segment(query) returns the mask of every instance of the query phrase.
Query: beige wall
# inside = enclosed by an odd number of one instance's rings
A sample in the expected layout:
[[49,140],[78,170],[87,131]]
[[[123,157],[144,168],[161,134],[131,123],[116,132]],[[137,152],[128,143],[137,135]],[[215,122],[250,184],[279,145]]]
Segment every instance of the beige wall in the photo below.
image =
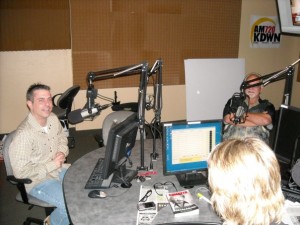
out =
[[[29,51],[7,52],[0,52],[0,133],[6,133],[14,130],[25,117],[28,112],[26,105],[25,96],[27,88],[33,83],[40,82],[50,85],[52,90],[52,95],[62,92],[72,85],[72,69],[71,50],[51,50],[49,51]],[[172,120],[185,119],[185,85],[180,86],[167,86],[163,87],[163,105],[164,109],[162,113],[162,121]],[[113,98],[115,90],[118,94],[118,100],[123,103],[128,102],[137,101],[138,97],[138,88],[122,88],[118,89],[107,89],[99,90],[98,93],[105,96]],[[102,123],[105,116],[112,111],[108,109],[102,112],[94,121],[86,121],[75,126],[77,130],[96,129],[102,128]],[[81,108],[86,104],[86,90],[81,90],[75,99],[73,109]],[[146,111],[146,119],[149,123],[154,115],[152,111]],[[107,102],[96,99],[99,104],[106,104]],[[153,93],[152,89],[148,87],[148,94]],[[172,104],[175,99],[177,104]]]
[[[26,115],[28,111],[25,104],[25,93],[29,85],[35,82],[42,82],[48,84],[52,87],[52,93],[55,94],[63,91],[72,85],[72,67],[71,50],[52,50],[50,51],[3,52],[0,52],[0,133],[6,133],[16,128]],[[240,36],[239,58],[245,58],[245,68],[246,72],[256,71],[265,74],[271,73],[284,68],[299,58],[300,46],[300,37],[285,36],[281,36],[280,48],[272,49],[254,49],[249,47],[250,15],[269,16],[276,16],[276,4],[274,0],[243,0]],[[163,102],[162,121],[182,120],[186,118],[185,99],[185,85],[180,85],[176,86],[163,86]],[[280,106],[282,100],[284,80],[267,85],[265,88],[263,97],[272,101],[277,108]],[[77,130],[98,129],[102,127],[102,122],[105,117],[110,111],[105,109],[94,121],[87,121],[75,126]],[[124,102],[137,101],[137,88],[121,88],[116,90],[120,101]],[[291,104],[300,108],[300,82],[294,81]],[[85,91],[81,90],[75,100],[74,108],[82,108],[86,101]],[[115,89],[99,90],[99,94],[112,97]],[[152,111],[146,111],[146,119],[149,123],[154,116]],[[148,94],[153,91],[149,87]],[[99,101],[102,105],[107,102]]]
[[71,50],[51,50],[49,51],[29,51],[7,52],[0,52],[0,133],[5,133],[15,129],[28,113],[25,96],[27,89],[32,83],[41,82],[50,85],[52,89],[52,93],[58,93],[68,88],[72,83]]
[[[276,1],[274,0],[243,0],[242,7],[242,13],[240,33],[240,37],[239,58],[245,58],[245,69],[246,73],[256,71],[262,74],[268,74],[283,69],[298,59],[300,51],[300,36],[291,36],[281,35],[281,40],[280,47],[271,49],[263,48],[260,49],[256,48],[250,48],[249,42],[250,19],[251,15],[264,16],[277,16]],[[263,97],[268,99],[278,108],[282,102],[284,86],[284,80],[267,85],[264,89]],[[296,75],[298,66],[297,65],[294,79],[291,104],[300,108],[300,82],[296,82]]]

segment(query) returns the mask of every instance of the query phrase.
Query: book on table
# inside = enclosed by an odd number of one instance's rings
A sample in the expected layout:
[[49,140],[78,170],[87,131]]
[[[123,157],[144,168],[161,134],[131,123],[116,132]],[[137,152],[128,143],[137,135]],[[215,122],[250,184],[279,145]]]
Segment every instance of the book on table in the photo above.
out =
[[194,215],[199,214],[199,208],[195,203],[191,194],[189,190],[185,190],[181,191],[169,193],[166,195],[169,202],[171,208],[175,216],[179,216]]

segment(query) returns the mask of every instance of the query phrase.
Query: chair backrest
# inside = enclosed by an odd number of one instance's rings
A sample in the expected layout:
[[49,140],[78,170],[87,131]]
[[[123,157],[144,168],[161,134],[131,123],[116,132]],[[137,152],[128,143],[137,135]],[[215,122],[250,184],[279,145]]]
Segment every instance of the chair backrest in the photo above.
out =
[[8,134],[4,142],[3,151],[4,161],[6,170],[7,180],[11,183],[17,186],[17,187],[20,192],[17,196],[17,200],[25,203],[28,204],[28,196],[27,196],[24,184],[17,183],[19,182],[14,179],[14,177],[13,172],[9,156],[9,148],[14,136],[16,132],[17,131],[12,131],[12,132]]
[[122,122],[123,121],[135,112],[129,111],[115,111],[117,112],[113,112],[106,116],[103,122],[102,127],[102,134],[103,142],[104,146],[106,146],[109,133],[110,129],[117,124]]
[[74,100],[75,96],[76,96],[80,89],[80,87],[79,85],[75,85],[69,88],[63,93],[62,93],[57,101],[57,106],[58,106],[63,109],[65,109],[67,110],[66,114],[68,114],[71,110],[72,104]]
[[8,134],[4,142],[3,151],[4,160],[6,171],[7,176],[9,176],[13,175],[13,172],[9,156],[9,147],[12,141],[16,131],[12,131],[12,132]]
[[[27,193],[25,188],[24,183],[28,183],[31,182],[29,179],[17,179],[14,177],[10,159],[9,156],[9,148],[14,136],[16,132],[17,131],[13,131],[7,135],[4,141],[3,149],[3,153],[6,172],[8,182],[16,186],[19,191],[16,196],[16,200],[19,202],[30,205],[30,210],[33,206],[37,206],[45,208],[46,216],[49,216],[53,210],[54,210],[55,206],[36,198],[28,194]],[[43,220],[39,220],[35,218],[30,217],[29,216],[24,224],[28,224],[35,223],[40,222],[39,224],[43,222]]]
[[[110,129],[114,126],[120,123],[134,113],[133,111],[122,110],[120,111],[116,111],[111,113],[106,116],[103,122],[102,127],[102,137],[104,146],[106,146],[109,133]],[[137,132],[136,140],[140,140],[140,134],[141,133]],[[145,140],[146,136],[144,133],[144,138]]]

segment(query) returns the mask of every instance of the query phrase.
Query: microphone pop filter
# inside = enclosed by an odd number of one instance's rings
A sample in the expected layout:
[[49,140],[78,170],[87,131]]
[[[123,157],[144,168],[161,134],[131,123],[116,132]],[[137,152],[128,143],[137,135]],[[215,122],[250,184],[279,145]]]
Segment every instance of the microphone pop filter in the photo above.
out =
[[76,109],[78,110],[71,111],[68,115],[68,120],[70,124],[77,124],[83,122],[84,119],[81,114],[82,110],[83,109]]

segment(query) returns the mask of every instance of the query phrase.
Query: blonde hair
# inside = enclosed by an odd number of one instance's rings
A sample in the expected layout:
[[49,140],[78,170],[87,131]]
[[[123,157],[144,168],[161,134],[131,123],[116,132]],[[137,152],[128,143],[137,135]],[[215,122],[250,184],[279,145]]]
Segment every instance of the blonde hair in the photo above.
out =
[[284,197],[281,188],[281,178],[279,165],[274,153],[264,142],[256,138],[247,138],[243,139],[232,139],[222,142],[211,154],[209,158],[209,184],[212,192],[211,201],[214,209],[225,222],[223,224],[250,225],[268,225],[272,222],[280,223],[282,217],[284,202]]

